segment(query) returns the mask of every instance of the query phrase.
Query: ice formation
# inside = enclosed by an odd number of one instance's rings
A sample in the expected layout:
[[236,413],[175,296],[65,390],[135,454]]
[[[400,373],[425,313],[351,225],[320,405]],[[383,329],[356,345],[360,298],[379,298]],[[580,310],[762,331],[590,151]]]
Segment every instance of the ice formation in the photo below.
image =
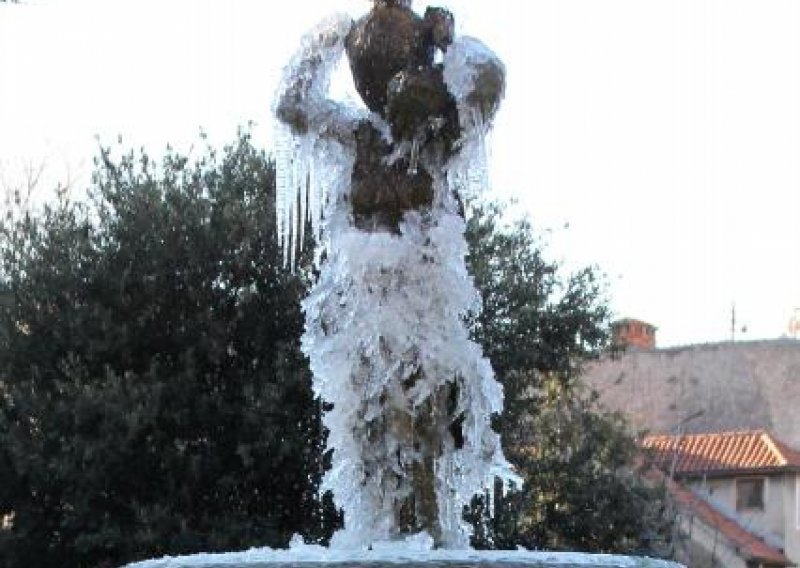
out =
[[[486,183],[484,138],[488,127],[482,111],[467,100],[475,81],[474,67],[495,56],[477,40],[463,37],[451,45],[443,61],[448,88],[459,106],[462,130],[461,149],[444,165],[423,151],[410,162],[420,161],[433,176],[434,206],[406,213],[397,233],[385,231],[368,232],[353,226],[347,197],[355,155],[352,137],[358,120],[368,120],[390,141],[390,126],[379,116],[329,100],[326,95],[330,74],[341,56],[345,37],[352,24],[350,17],[338,15],[325,21],[303,38],[299,52],[285,70],[275,113],[295,128],[283,127],[277,160],[278,182],[277,223],[287,262],[293,264],[309,218],[320,250],[325,250],[319,278],[303,305],[307,323],[301,346],[310,360],[315,392],[334,407],[324,418],[333,452],[333,467],[325,476],[322,488],[333,492],[335,502],[344,512],[344,529],[335,535],[331,547],[357,549],[403,537],[396,511],[399,503],[412,493],[420,462],[431,461],[438,523],[436,541],[449,548],[467,548],[470,532],[462,519],[463,507],[475,494],[492,487],[495,479],[517,480],[502,452],[499,437],[490,427],[490,417],[502,409],[502,390],[479,346],[470,339],[463,318],[479,308],[479,298],[465,266],[465,225],[455,195],[478,190]],[[461,436],[457,443],[440,429],[456,416]],[[399,152],[419,152],[414,143],[396,144]]]
[[292,542],[289,549],[281,550],[258,548],[233,553],[199,554],[181,557],[166,557],[131,564],[126,568],[222,568],[228,566],[232,568],[264,568],[268,565],[296,568],[302,566],[309,568],[319,568],[324,565],[388,568],[395,566],[430,566],[438,568],[463,568],[467,566],[483,567],[498,566],[502,568],[552,567],[571,568],[683,568],[677,563],[661,560],[614,555],[514,550],[510,551],[432,550],[429,541],[415,537],[392,543],[383,543],[368,550],[332,550],[323,546],[302,544],[302,538],[296,537]]
[[478,78],[477,70],[488,63],[496,61],[496,56],[478,40],[470,37],[462,37],[449,47],[443,57],[444,79],[449,90],[456,100],[459,108],[459,117],[462,129],[461,152],[457,153],[448,163],[446,170],[449,185],[463,197],[472,198],[488,187],[488,162],[486,138],[489,132],[489,123],[485,115],[493,115],[496,108],[484,109],[476,108],[468,103],[470,95],[475,89]]
[[[279,242],[283,248],[285,261],[293,266],[296,252],[303,245],[306,222],[310,220],[314,237],[320,242],[323,237],[323,221],[332,203],[340,203],[346,189],[352,165],[352,153],[344,149],[356,123],[364,114],[360,109],[330,100],[326,96],[332,74],[343,53],[343,42],[353,22],[347,14],[336,14],[324,20],[301,39],[301,47],[286,68],[279,89],[281,93],[301,83],[305,98],[304,104],[308,110],[303,119],[307,127],[305,134],[293,133],[287,125],[278,122],[276,134],[276,210]],[[320,37],[329,38],[323,43],[319,42]]]
[[310,359],[316,393],[335,407],[325,417],[333,450],[333,467],[325,479],[324,488],[332,490],[345,515],[345,531],[335,539],[342,546],[354,546],[394,537],[393,502],[411,492],[410,477],[414,462],[419,459],[409,423],[417,412],[442,412],[450,382],[457,384],[457,413],[463,413],[465,442],[461,449],[447,448],[437,461],[437,497],[443,541],[454,547],[467,546],[467,532],[461,521],[463,505],[496,476],[508,472],[496,435],[489,426],[489,417],[502,409],[502,392],[478,346],[469,339],[462,317],[476,306],[477,298],[464,264],[466,249],[463,220],[455,213],[443,210],[432,219],[411,216],[403,225],[401,237],[383,233],[366,233],[350,227],[329,235],[330,256],[313,291],[303,305],[308,319],[302,347]]

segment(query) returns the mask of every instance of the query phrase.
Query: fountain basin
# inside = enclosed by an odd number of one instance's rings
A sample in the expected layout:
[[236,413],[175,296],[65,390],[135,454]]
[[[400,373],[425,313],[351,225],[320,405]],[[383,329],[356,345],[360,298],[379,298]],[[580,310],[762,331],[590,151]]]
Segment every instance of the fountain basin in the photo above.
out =
[[213,554],[201,554],[178,557],[167,557],[130,564],[125,568],[396,568],[400,566],[418,568],[523,568],[542,567],[565,568],[683,568],[677,563],[653,558],[604,554],[591,554],[567,552],[515,551],[438,550],[418,551],[399,551],[395,549],[361,551],[337,550],[308,546],[300,550],[253,549],[235,553]]

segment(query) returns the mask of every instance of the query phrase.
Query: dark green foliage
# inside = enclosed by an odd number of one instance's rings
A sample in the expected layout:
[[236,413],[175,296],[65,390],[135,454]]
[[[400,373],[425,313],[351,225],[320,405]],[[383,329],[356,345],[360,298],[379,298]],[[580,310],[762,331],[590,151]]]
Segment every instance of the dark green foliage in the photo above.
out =
[[529,446],[511,449],[512,460],[525,474],[526,484],[513,501],[522,510],[513,529],[515,543],[530,547],[612,553],[662,555],[670,533],[663,492],[646,484],[636,472],[638,450],[625,422],[620,415],[602,410],[596,403],[596,396],[579,385],[569,385],[556,375],[545,375],[536,413],[520,422],[535,438]]
[[2,311],[0,445],[0,514],[14,511],[13,529],[0,532],[0,557],[6,567],[107,566],[151,556],[285,544],[294,531],[317,537],[328,531],[316,495],[322,459],[319,405],[312,396],[307,365],[298,348],[303,319],[297,303],[307,290],[305,280],[286,271],[274,237],[274,167],[244,134],[218,158],[211,149],[194,161],[169,150],[158,168],[142,151],[117,158],[103,150],[94,179],[90,207],[62,200],[38,214],[7,221],[2,230],[2,276],[10,301]]
[[468,515],[476,529],[475,546],[507,549],[517,547],[625,553],[647,551],[655,554],[655,541],[665,529],[659,493],[644,486],[633,470],[637,449],[620,416],[602,411],[594,395],[580,384],[581,367],[606,346],[609,313],[602,283],[591,267],[564,278],[556,264],[542,257],[543,248],[526,221],[507,227],[500,226],[502,210],[495,206],[480,206],[472,209],[468,225],[471,268],[483,300],[483,311],[473,324],[474,334],[489,357],[505,391],[505,409],[497,421],[507,455],[525,479],[524,486],[504,497],[497,491],[494,515],[489,512],[485,500],[477,500]]
[[[319,402],[312,397],[307,363],[298,349],[303,320],[297,303],[307,291],[307,275],[287,273],[274,238],[274,167],[244,134],[218,157],[209,149],[194,161],[169,150],[158,167],[142,152],[115,157],[102,151],[87,206],[61,198],[41,213],[6,218],[0,236],[0,517],[13,511],[12,529],[0,530],[0,567],[115,566],[136,559],[171,554],[284,545],[294,531],[324,542],[337,523],[329,498],[322,504],[315,494],[324,465]],[[472,511],[478,546],[550,548],[624,552],[649,549],[647,539],[660,531],[659,500],[632,475],[633,444],[619,417],[601,412],[578,380],[581,364],[605,347],[608,314],[601,284],[590,268],[565,279],[554,264],[544,259],[529,224],[502,228],[498,208],[476,208],[469,218],[470,262],[485,309],[472,326],[506,389],[506,411],[498,420],[510,457],[527,479],[524,488],[498,500],[494,516],[480,499]]]

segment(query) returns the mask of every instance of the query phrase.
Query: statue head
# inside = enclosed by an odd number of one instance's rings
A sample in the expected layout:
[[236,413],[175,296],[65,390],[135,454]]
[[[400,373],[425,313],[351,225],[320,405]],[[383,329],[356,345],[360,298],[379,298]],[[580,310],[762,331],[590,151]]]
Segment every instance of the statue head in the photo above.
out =
[[432,76],[427,72],[434,68],[434,53],[436,48],[445,50],[453,39],[453,15],[443,8],[428,8],[423,19],[411,9],[412,0],[374,0],[373,9],[356,23],[346,39],[346,49],[356,87],[369,109],[385,117],[389,85],[400,72],[408,74],[419,70],[423,75]]

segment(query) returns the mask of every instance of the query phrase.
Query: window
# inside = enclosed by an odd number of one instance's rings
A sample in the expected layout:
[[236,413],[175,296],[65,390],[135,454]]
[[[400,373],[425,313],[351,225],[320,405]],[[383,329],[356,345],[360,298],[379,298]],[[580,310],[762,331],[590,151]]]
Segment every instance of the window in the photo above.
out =
[[764,511],[765,505],[764,493],[765,493],[765,478],[744,478],[736,480],[736,507],[737,511],[755,510],[760,511]]

